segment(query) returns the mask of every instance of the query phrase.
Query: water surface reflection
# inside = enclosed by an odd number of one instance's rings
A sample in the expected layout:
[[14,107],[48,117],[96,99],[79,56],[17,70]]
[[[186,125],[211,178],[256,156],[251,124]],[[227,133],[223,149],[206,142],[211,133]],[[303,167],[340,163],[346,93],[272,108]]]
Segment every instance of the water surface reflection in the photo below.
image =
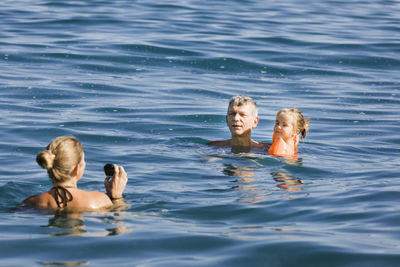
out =
[[300,191],[302,186],[303,186],[303,180],[287,172],[283,169],[279,168],[277,172],[271,172],[271,175],[276,182],[278,182],[278,183],[277,187],[287,191]]
[[[104,213],[103,216],[91,216],[82,212],[67,212],[57,211],[49,220],[48,225],[42,227],[54,228],[58,231],[56,233],[52,233],[51,236],[79,236],[83,235],[88,236],[101,236],[116,235],[121,233],[130,232],[131,230],[124,226],[122,218],[122,213],[118,212],[112,212]],[[112,227],[105,228],[105,231],[94,233],[92,233],[86,229],[85,220],[91,223],[110,224]]]
[[229,176],[239,177],[237,179],[230,181],[237,184],[230,188],[237,190],[241,190],[243,194],[239,200],[248,203],[256,203],[265,200],[268,192],[261,188],[257,182],[255,178],[255,172],[256,166],[242,166],[231,164],[224,164],[223,173]]

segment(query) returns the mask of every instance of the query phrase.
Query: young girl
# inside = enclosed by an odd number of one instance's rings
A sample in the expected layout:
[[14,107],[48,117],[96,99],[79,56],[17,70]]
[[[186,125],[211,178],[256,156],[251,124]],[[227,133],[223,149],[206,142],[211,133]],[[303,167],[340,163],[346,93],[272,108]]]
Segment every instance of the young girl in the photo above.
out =
[[81,144],[75,137],[63,136],[55,139],[48,145],[46,149],[38,154],[36,160],[41,167],[47,170],[48,174],[53,186],[50,190],[41,194],[32,196],[24,200],[22,204],[38,208],[54,210],[52,209],[84,210],[94,210],[112,206],[114,202],[123,200],[122,194],[127,182],[127,175],[122,166],[113,165],[115,174],[111,179],[107,177],[104,183],[107,194],[95,191],[85,191],[77,188],[77,183],[82,177],[86,166],[83,149]]
[[306,135],[308,130],[309,119],[305,120],[300,110],[296,109],[282,109],[277,113],[273,136],[273,142],[268,151],[268,154],[271,154],[281,156],[290,156],[294,155],[298,152],[297,147],[299,140],[299,134],[301,134],[302,141]]

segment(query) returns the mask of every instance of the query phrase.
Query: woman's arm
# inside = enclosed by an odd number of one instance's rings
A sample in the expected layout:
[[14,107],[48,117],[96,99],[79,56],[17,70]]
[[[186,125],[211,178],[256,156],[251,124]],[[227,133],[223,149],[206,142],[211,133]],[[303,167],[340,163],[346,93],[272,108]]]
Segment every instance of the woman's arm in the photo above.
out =
[[118,166],[114,164],[114,173],[113,177],[106,177],[104,183],[107,194],[112,201],[118,201],[123,200],[123,196],[122,194],[126,186],[128,180],[127,175],[123,167],[122,166]]

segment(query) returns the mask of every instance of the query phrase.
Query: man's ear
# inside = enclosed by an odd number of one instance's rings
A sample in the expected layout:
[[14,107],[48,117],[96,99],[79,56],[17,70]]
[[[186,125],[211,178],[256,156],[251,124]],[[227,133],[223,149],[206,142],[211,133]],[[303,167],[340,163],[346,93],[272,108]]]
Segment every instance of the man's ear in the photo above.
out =
[[259,122],[259,117],[257,116],[254,120],[253,124],[253,128],[257,127],[257,126]]

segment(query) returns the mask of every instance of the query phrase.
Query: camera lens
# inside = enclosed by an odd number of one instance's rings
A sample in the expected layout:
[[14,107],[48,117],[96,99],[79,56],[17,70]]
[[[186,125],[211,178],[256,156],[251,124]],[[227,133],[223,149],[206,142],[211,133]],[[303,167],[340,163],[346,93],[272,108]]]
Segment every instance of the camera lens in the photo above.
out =
[[107,177],[108,176],[114,176],[114,168],[113,164],[107,163],[109,164],[104,165],[104,171]]

